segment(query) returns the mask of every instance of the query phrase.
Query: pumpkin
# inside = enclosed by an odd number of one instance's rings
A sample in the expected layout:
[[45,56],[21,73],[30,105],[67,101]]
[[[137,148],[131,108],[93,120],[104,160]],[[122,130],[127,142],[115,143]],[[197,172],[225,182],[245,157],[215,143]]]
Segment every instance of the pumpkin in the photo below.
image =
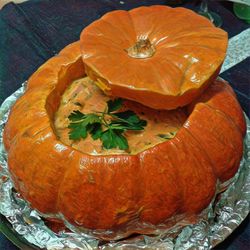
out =
[[106,94],[136,101],[155,109],[174,109],[188,104],[201,94],[204,90],[217,76],[226,53],[227,43],[227,32],[213,26],[207,18],[200,16],[192,11],[184,8],[174,8],[156,5],[149,7],[140,7],[129,11],[117,10],[107,14],[84,29],[81,34],[81,48],[83,61],[86,66],[86,72]]
[[98,237],[109,238],[118,238],[114,232],[123,232],[123,236],[134,232],[151,233],[155,225],[167,223],[169,218],[183,216],[187,218],[200,212],[210,203],[216,192],[216,185],[218,181],[223,182],[234,176],[238,168],[243,148],[243,139],[246,127],[244,117],[239,104],[229,84],[222,80],[217,80],[207,89],[205,93],[187,107],[189,113],[187,119],[173,139],[163,142],[134,155],[127,154],[107,155],[88,155],[62,143],[55,134],[54,121],[54,114],[58,110],[61,97],[68,85],[73,81],[85,75],[84,66],[81,58],[80,43],[76,42],[68,46],[57,55],[49,60],[36,71],[29,79],[26,92],[15,104],[12,108],[4,132],[4,142],[8,155],[9,169],[16,189],[32,206],[40,212],[58,220],[62,219],[59,213],[70,223],[81,228],[95,229]]

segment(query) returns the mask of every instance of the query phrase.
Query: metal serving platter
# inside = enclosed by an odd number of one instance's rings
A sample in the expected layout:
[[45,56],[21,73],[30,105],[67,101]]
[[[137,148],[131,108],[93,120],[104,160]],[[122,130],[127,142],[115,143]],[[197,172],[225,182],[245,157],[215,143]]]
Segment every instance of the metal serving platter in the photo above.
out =
[[15,102],[25,91],[25,83],[24,85],[4,101],[0,108],[0,211],[0,230],[15,244],[22,249],[47,249],[51,250],[60,249],[98,249],[136,249],[176,249],[180,250],[189,249],[210,249],[217,245],[230,235],[240,224],[246,217],[250,210],[250,122],[246,116],[247,126],[247,133],[244,142],[244,153],[238,173],[230,180],[230,184],[227,190],[219,195],[216,200],[209,205],[199,216],[198,222],[192,225],[186,224],[184,220],[181,226],[177,226],[167,231],[159,231],[159,235],[152,236],[140,235],[123,240],[108,242],[103,242],[87,234],[81,233],[62,231],[56,234],[46,226],[40,214],[30,207],[28,203],[20,198],[18,194],[14,191],[12,182],[8,171],[7,156],[3,146],[2,131],[7,120],[10,108]]

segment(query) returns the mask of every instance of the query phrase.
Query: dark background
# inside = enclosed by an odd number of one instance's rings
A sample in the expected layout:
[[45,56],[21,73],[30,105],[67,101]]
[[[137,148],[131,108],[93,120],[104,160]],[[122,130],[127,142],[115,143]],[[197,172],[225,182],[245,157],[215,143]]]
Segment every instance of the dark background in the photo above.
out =
[[[119,0],[100,0],[96,1],[90,0],[32,0],[18,5],[11,3],[6,5],[0,12],[0,105],[3,100],[14,92],[38,67],[68,44],[78,40],[80,32],[83,28],[109,11],[116,9],[130,9],[138,6],[158,4],[167,4],[167,1],[153,0],[123,0],[124,4],[120,4]],[[248,58],[237,65],[220,75],[231,83],[245,112],[250,116],[250,58]],[[229,38],[250,27],[249,25],[235,17],[232,11],[232,3],[224,2],[212,2],[208,8],[218,13],[223,19],[223,24],[222,28],[228,32]],[[250,249],[250,221],[248,217],[234,233],[220,245],[215,249],[240,250]],[[0,233],[0,249],[6,250],[11,249],[18,249],[12,244]],[[199,8],[199,1],[184,1],[186,2],[183,6],[196,10]]]

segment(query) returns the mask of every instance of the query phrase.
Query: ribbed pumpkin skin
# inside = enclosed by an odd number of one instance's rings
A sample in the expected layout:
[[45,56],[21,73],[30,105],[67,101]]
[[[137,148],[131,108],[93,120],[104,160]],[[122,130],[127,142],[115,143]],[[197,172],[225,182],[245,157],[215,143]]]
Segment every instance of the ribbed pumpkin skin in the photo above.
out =
[[[90,229],[124,229],[128,234],[134,231],[147,232],[140,229],[140,223],[144,222],[156,225],[165,221],[175,215],[189,216],[198,213],[208,205],[214,196],[217,179],[224,181],[232,177],[237,171],[242,153],[242,143],[245,131],[245,123],[242,111],[229,85],[223,81],[219,80],[209,87],[204,95],[189,106],[190,114],[184,125],[173,139],[159,144],[136,155],[116,155],[94,156],[85,154],[61,143],[56,137],[53,130],[53,115],[57,109],[60,102],[60,97],[69,83],[84,75],[84,66],[81,60],[80,46],[78,42],[67,47],[57,56],[51,59],[38,69],[29,80],[26,93],[18,100],[11,110],[4,132],[4,141],[8,154],[8,164],[17,191],[30,202],[32,206],[43,213],[57,214],[61,212],[70,223]],[[125,228],[130,225],[130,229]]]
[[[87,65],[87,74],[93,79],[99,80],[101,86],[107,94],[133,100],[156,109],[173,109],[188,104],[201,94],[204,90],[217,76],[226,53],[227,43],[227,33],[219,28],[214,27],[212,23],[207,19],[185,8],[173,8],[165,6],[159,6],[155,5],[150,7],[141,7],[128,11],[119,10],[108,13],[98,20],[92,23],[81,32],[81,49],[84,63]],[[131,58],[126,50],[135,44],[141,38],[148,38],[156,50],[152,57],[143,59]]]

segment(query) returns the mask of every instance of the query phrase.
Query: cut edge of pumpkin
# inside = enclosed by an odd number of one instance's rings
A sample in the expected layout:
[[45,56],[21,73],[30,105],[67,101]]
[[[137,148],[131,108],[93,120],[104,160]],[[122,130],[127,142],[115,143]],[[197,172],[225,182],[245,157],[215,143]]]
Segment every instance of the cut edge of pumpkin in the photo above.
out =
[[[212,65],[214,69],[209,71],[199,84],[190,87],[184,88],[180,87],[180,91],[176,93],[171,94],[164,94],[160,91],[149,90],[148,88],[138,88],[128,84],[124,84],[115,82],[113,83],[104,75],[91,63],[86,62],[83,55],[83,60],[88,70],[86,70],[88,76],[94,80],[99,88],[103,90],[105,94],[129,99],[135,101],[140,102],[144,105],[152,108],[159,109],[165,109],[169,110],[184,106],[188,104],[194,100],[203,91],[199,91],[200,88],[206,89],[202,85],[208,85],[207,81],[210,81],[211,84],[215,78],[214,75],[218,75],[220,69],[223,62],[223,57],[221,57],[221,63],[215,67]],[[135,58],[147,58],[152,56],[155,52],[151,45],[149,40],[146,36],[146,39],[139,40],[132,46],[130,48],[124,49],[130,57]],[[126,11],[128,13],[136,12],[142,9],[146,9],[152,8],[168,10],[173,9],[176,11],[181,12],[179,11],[195,14],[195,19],[201,19],[206,22],[206,24],[209,28],[220,29],[215,27],[208,19],[204,17],[199,15],[192,10],[188,9],[182,7],[174,8],[168,6],[160,5],[152,5],[150,6],[143,6],[139,7]],[[146,94],[148,101],[146,101],[146,97],[137,99],[135,94],[131,94],[127,97],[124,93],[133,91],[132,90],[139,94],[141,97],[145,92],[152,93],[152,97],[158,97],[153,101],[158,102],[158,105],[154,105],[150,99],[148,98],[149,94]],[[103,21],[110,15],[120,10],[115,10],[115,11],[106,13],[102,17],[92,23],[97,23]],[[181,100],[179,105],[172,105],[168,106],[168,101],[166,100],[172,98],[178,98],[174,101],[178,103],[180,98]],[[84,32],[88,30],[91,24],[82,31],[81,35],[81,39],[82,39]],[[183,102],[184,96],[188,96],[189,100]],[[147,46],[146,53],[144,56],[144,47],[145,43]],[[140,47],[143,47],[142,56],[141,55]],[[82,43],[80,40],[80,44],[83,50],[84,48]],[[142,46],[140,46],[138,51],[138,44],[140,45],[142,41]],[[195,98],[190,98],[192,94]],[[195,90],[199,93],[194,94]],[[223,50],[225,56],[226,50]],[[119,92],[118,88],[122,88]],[[144,98],[143,102],[140,101]],[[224,34],[226,32],[223,30]],[[212,80],[208,79],[212,78]]]
[[93,69],[84,63],[85,67],[86,73],[105,94],[109,96],[118,97],[131,100],[137,102],[154,109],[160,109],[171,110],[188,105],[198,97],[209,85],[213,83],[220,71],[222,64],[221,64],[214,70],[213,74],[204,77],[202,83],[195,86],[177,94],[178,95],[167,95],[160,92],[152,91],[145,88],[135,88],[129,85],[113,84],[111,83],[95,69]]

